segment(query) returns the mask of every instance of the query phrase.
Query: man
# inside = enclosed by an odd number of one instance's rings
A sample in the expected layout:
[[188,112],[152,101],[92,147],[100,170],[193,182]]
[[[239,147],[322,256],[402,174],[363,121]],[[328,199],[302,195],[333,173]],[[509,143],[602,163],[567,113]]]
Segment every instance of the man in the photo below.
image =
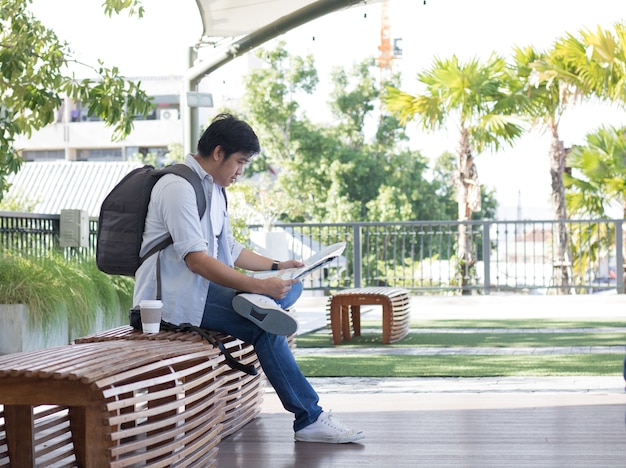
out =
[[154,299],[157,293],[156,280],[157,262],[160,262],[161,295],[164,306],[163,320],[178,324],[186,322],[231,335],[253,345],[265,374],[286,409],[294,414],[295,441],[347,443],[362,439],[364,434],[343,425],[318,405],[319,397],[298,367],[285,336],[295,332],[297,325],[294,319],[283,310],[293,305],[303,291],[299,280],[284,280],[277,277],[266,279],[253,278],[238,271],[234,267],[254,271],[299,267],[303,263],[293,260],[278,262],[250,251],[234,240],[229,217],[225,189],[237,180],[252,157],[261,152],[257,136],[248,124],[228,114],[220,114],[212,122],[198,141],[197,153],[186,156],[185,163],[200,175],[208,200],[207,209],[203,217],[199,218],[194,190],[189,182],[173,174],[164,175],[154,187],[148,209],[141,255],[170,234],[174,243],[158,254],[148,258],[136,273],[134,303],[138,304],[143,299]]

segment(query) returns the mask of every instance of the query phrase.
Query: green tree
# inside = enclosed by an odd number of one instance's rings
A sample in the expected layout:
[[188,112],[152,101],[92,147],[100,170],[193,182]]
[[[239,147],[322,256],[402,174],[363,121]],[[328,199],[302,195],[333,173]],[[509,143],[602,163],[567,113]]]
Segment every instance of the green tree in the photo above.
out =
[[[457,206],[455,194],[454,176],[455,170],[455,162],[456,156],[450,152],[445,152],[436,158],[432,171],[433,174],[432,181],[434,191],[433,202],[437,202],[442,205],[441,208],[442,213],[435,217],[423,219],[436,219],[449,220],[456,219],[457,213]],[[495,217],[498,205],[495,189],[487,187],[481,184],[481,195],[480,210],[472,213],[472,219],[477,220],[494,219]]]
[[[420,154],[408,150],[404,145],[408,140],[398,118],[388,113],[380,113],[380,83],[373,77],[378,70],[374,60],[366,59],[347,68],[335,68],[332,72],[333,87],[329,107],[336,122],[322,125],[312,123],[298,104],[299,97],[314,90],[313,83],[317,78],[313,63],[290,56],[281,43],[271,52],[260,50],[257,55],[266,59],[265,66],[245,78],[246,88],[245,113],[251,120],[260,137],[271,168],[273,184],[258,185],[261,178],[254,172],[267,171],[264,161],[252,167],[251,175],[257,187],[254,203],[269,195],[282,206],[275,210],[279,221],[300,221],[331,222],[388,220],[443,219],[449,202],[440,200],[437,194],[438,185],[427,180],[428,163]],[[392,77],[390,81],[399,81],[399,77]],[[258,206],[256,211],[261,213],[262,207]]]
[[292,158],[296,148],[293,133],[298,130],[301,119],[299,114],[300,106],[297,98],[300,93],[311,94],[319,82],[312,55],[304,57],[290,55],[285,48],[285,43],[281,40],[273,50],[261,48],[257,50],[256,55],[262,62],[263,66],[255,69],[243,79],[246,90],[243,102],[248,120],[258,132],[263,144],[263,161],[270,165],[280,166],[283,162]]
[[604,127],[586,136],[586,144],[573,147],[567,155],[567,164],[572,170],[572,174],[564,173],[564,180],[567,191],[566,199],[569,212],[575,215],[602,218],[609,218],[609,210],[617,203],[621,210],[621,216],[626,219],[626,145],[625,128]]
[[[625,49],[626,31],[623,25],[617,24],[614,33],[598,27],[596,32],[584,29],[575,34],[567,34],[556,41],[552,49],[547,52],[539,52],[530,47],[515,49],[514,54],[519,75],[525,81],[530,105],[525,114],[532,116],[535,124],[547,130],[551,136],[551,145],[549,153],[553,208],[556,220],[567,220],[567,206],[564,179],[566,150],[559,136],[559,123],[564,112],[573,105],[594,96],[602,100],[626,103]],[[556,256],[562,268],[554,270],[554,284],[563,286],[562,292],[568,292],[569,274],[568,267],[571,263],[568,234],[564,223],[559,223],[554,236],[558,239]]]
[[572,70],[576,77],[578,86],[586,91],[586,95],[590,94],[610,103],[626,104],[626,23],[616,23],[612,29],[604,29],[598,26],[595,31],[588,29],[581,29],[576,36],[569,34],[556,44],[555,49],[560,59]]
[[[480,209],[481,194],[474,154],[480,153],[488,147],[498,150],[503,143],[510,143],[523,133],[523,126],[515,114],[521,101],[518,94],[519,83],[503,58],[494,54],[484,63],[474,59],[462,64],[455,55],[446,60],[436,59],[430,69],[418,75],[418,81],[426,88],[423,94],[414,95],[404,92],[393,86],[388,86],[384,98],[387,108],[399,116],[402,122],[415,120],[421,128],[430,131],[438,130],[452,123],[459,129],[459,148],[456,155],[455,184],[458,207],[458,220],[463,222],[471,219],[471,213]],[[470,225],[460,224],[457,251],[462,287],[468,277],[467,271],[474,263]],[[463,286],[463,293],[468,294],[469,290]]]
[[357,151],[361,149],[365,142],[364,130],[367,118],[375,108],[374,103],[380,95],[378,83],[370,71],[375,66],[375,62],[372,58],[353,65],[350,71],[342,67],[335,67],[331,74],[331,79],[334,85],[330,95],[331,99],[329,103],[333,116],[339,121],[338,130],[348,144]]
[[[134,116],[145,115],[152,109],[152,103],[139,84],[131,82],[122,77],[116,67],[108,68],[101,62],[91,67],[77,62],[73,57],[70,46],[34,17],[28,9],[33,0],[0,0],[0,200],[7,187],[6,176],[18,171],[23,161],[14,145],[15,138],[20,135],[30,136],[33,132],[53,122],[65,96],[82,103],[87,106],[90,115],[101,117],[113,130],[114,139],[120,139],[132,132]],[[104,11],[108,16],[126,9],[130,15],[143,16],[143,8],[138,0],[104,0]],[[96,79],[78,79],[66,68],[71,63],[82,65],[97,73]]]
[[[597,132],[587,135],[587,145],[573,148],[568,157],[568,163],[582,174],[581,178],[565,176],[567,188],[570,192],[567,197],[568,205],[578,214],[585,213],[589,215],[606,216],[606,208],[608,204],[616,202],[622,206],[622,212],[626,213],[624,197],[624,129],[612,128],[601,128]],[[598,26],[595,30],[587,29],[580,30],[577,36],[568,35],[556,44],[555,48],[560,58],[576,75],[578,87],[585,91],[585,96],[593,96],[608,103],[626,106],[626,23],[616,23],[612,29],[604,29]]]
[[[551,138],[549,153],[552,202],[555,220],[562,221],[568,219],[563,178],[565,167],[566,151],[559,134],[559,126],[562,116],[567,109],[583,99],[584,93],[580,87],[578,78],[575,72],[562,57],[563,43],[576,40],[570,36],[566,40],[561,39],[550,52],[539,52],[531,47],[515,49],[514,54],[519,74],[527,84],[526,88],[528,93],[530,105],[525,112],[532,117],[534,126],[547,130]],[[560,293],[569,294],[571,256],[569,245],[569,236],[565,223],[559,223],[554,226],[553,237],[557,239],[555,256],[557,264],[562,268],[553,268],[553,282],[555,286],[561,286]]]
[[[564,182],[566,189],[566,201],[569,213],[574,216],[593,218],[608,218],[610,209],[621,208],[621,218],[626,217],[626,141],[623,128],[603,127],[596,131],[586,135],[586,144],[573,147],[567,156],[567,165],[572,171],[564,173]],[[602,258],[609,258],[614,255],[615,241],[615,226],[594,223],[583,229],[572,231],[573,273],[581,276],[588,274],[586,267]]]

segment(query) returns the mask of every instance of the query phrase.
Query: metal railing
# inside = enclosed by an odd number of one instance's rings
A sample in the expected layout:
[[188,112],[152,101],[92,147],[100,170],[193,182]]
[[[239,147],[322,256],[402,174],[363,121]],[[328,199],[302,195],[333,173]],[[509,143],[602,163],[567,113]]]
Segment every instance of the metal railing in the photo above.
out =
[[[624,254],[623,219],[603,220],[473,221],[462,223],[451,221],[364,223],[332,223],[322,224],[302,223],[276,224],[275,229],[284,233],[289,255],[301,259],[306,258],[323,246],[342,241],[348,243],[344,255],[304,281],[307,290],[335,290],[357,287],[386,285],[407,288],[413,294],[487,294],[505,291],[529,294],[585,294],[610,290],[624,294]],[[90,219],[90,247],[59,248],[59,216],[0,212],[0,246],[35,255],[44,254],[51,250],[62,250],[67,257],[94,258],[97,219]],[[459,232],[466,236],[468,250],[460,259],[457,251]],[[261,231],[261,226],[249,226],[250,231]]]

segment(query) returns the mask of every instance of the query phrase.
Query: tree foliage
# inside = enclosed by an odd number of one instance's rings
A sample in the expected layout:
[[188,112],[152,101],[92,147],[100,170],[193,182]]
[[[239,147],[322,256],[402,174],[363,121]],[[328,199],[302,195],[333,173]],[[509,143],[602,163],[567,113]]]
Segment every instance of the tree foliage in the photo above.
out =
[[300,106],[297,96],[302,93],[311,94],[319,82],[312,56],[301,57],[289,55],[285,48],[285,42],[280,42],[272,49],[258,48],[256,55],[264,65],[256,68],[243,79],[246,90],[243,101],[248,119],[257,130],[263,142],[263,161],[271,166],[278,165],[292,158],[297,146],[294,142],[294,133],[298,132],[300,124],[298,113]]
[[621,216],[626,218],[626,141],[624,128],[604,127],[586,136],[586,144],[573,147],[567,157],[567,163],[571,170],[571,174],[565,173],[564,180],[567,190],[566,198],[569,212],[574,215],[604,218],[609,217],[609,212],[612,205],[617,204],[621,209]]
[[[369,58],[345,67],[336,67],[331,74],[332,88],[328,105],[335,121],[331,124],[316,124],[309,119],[305,109],[300,108],[300,97],[314,92],[319,79],[311,57],[299,57],[288,54],[284,43],[279,43],[271,50],[258,49],[257,56],[262,59],[264,65],[245,78],[246,92],[244,113],[261,138],[264,151],[264,159],[252,165],[248,172],[248,183],[255,184],[254,196],[246,198],[257,205],[256,213],[267,212],[267,207],[260,207],[260,199],[272,199],[278,208],[273,210],[276,221],[311,222],[389,221],[427,219],[450,219],[450,206],[454,206],[454,193],[442,188],[442,178],[430,180],[428,159],[408,148],[404,127],[396,116],[380,111],[381,85],[375,74],[378,70],[375,61]],[[267,184],[268,178],[259,176],[256,172],[270,173],[272,184]],[[399,77],[388,77],[389,84],[397,84]]]
[[[19,170],[22,160],[14,144],[16,137],[21,135],[30,136],[32,132],[54,122],[64,97],[79,101],[88,108],[89,115],[100,117],[113,128],[113,138],[119,140],[132,132],[134,116],[147,114],[153,106],[140,84],[126,80],[116,67],[109,68],[100,62],[93,66],[78,63],[74,58],[69,44],[63,41],[51,30],[45,27],[29,10],[32,0],[0,0],[0,199],[7,188],[6,183],[7,176]],[[126,10],[131,14],[143,16],[143,9],[139,0],[105,0],[104,12],[109,15]],[[91,73],[95,72],[96,78],[78,79],[68,68],[70,64],[81,65]]]

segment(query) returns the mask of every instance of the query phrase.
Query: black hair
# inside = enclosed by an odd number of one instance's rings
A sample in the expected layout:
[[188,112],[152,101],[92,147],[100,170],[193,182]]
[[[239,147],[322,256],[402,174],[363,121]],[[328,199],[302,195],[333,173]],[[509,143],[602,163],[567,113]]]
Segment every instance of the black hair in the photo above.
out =
[[256,134],[249,124],[227,113],[221,113],[214,118],[209,126],[204,132],[198,141],[197,150],[198,154],[202,157],[208,157],[217,146],[221,146],[225,153],[225,159],[238,152],[246,152],[251,157],[261,152],[260,143]]

